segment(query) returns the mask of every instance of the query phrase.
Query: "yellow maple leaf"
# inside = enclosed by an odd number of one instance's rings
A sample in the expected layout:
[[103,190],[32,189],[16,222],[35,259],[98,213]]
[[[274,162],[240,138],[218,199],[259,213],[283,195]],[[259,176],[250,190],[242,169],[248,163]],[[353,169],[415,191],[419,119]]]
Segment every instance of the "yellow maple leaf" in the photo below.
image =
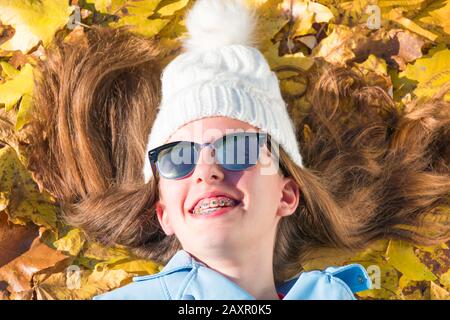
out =
[[159,33],[170,21],[170,19],[162,19],[158,18],[154,19],[148,19],[153,14],[156,7],[157,1],[140,1],[133,3],[133,6],[130,6],[126,15],[122,16],[117,22],[111,24],[111,26],[115,27],[127,25],[131,26],[131,31],[146,36],[151,37]]
[[8,63],[4,61],[0,61],[0,66],[2,67],[2,71],[5,73],[6,77],[12,78],[18,74],[19,72],[18,70]]
[[30,64],[26,64],[18,73],[14,73],[10,72],[13,76],[13,78],[0,85],[0,105],[4,104],[7,111],[11,110],[12,108],[23,95],[26,94],[31,95],[33,90],[33,69]]
[[83,254],[83,256],[90,259],[103,260],[107,260],[112,261],[114,258],[117,261],[125,259],[129,257],[130,253],[124,248],[119,246],[113,247],[106,247],[98,243],[94,242],[89,242],[86,249]]
[[[404,87],[403,90],[408,91],[413,91],[416,96],[421,97],[431,97],[438,92],[442,87],[444,85],[450,82],[450,50],[445,47],[445,45],[440,45],[433,49],[425,56],[416,60],[414,64],[408,64],[405,70],[399,74],[399,78],[396,82],[396,86],[399,88]],[[450,92],[444,97],[450,101]]]
[[8,196],[8,204],[5,210],[8,215],[9,221],[16,224],[26,225],[27,222],[31,221],[36,224],[51,229],[56,229],[56,209],[51,200],[50,196],[45,193],[40,193],[36,184],[32,179],[31,175],[24,167],[17,156],[16,152],[13,148],[6,146],[0,150],[0,192],[4,193],[4,197]]
[[314,63],[314,58],[306,57],[303,53],[299,52],[294,54],[286,54],[282,56],[278,56],[278,44],[272,44],[267,50],[263,52],[263,53],[269,64],[271,68],[275,70],[281,66],[293,66],[300,71],[305,71],[309,69]]
[[255,37],[259,40],[258,47],[261,51],[268,51],[273,44],[272,40],[277,33],[288,23],[288,16],[283,12],[282,3],[283,0],[268,0],[264,1],[252,0],[246,0],[249,5],[255,8],[258,15],[258,24],[257,29],[255,33]]
[[123,270],[113,270],[93,271],[81,269],[72,275],[68,271],[50,274],[38,274],[33,277],[33,287],[37,300],[83,300],[92,299],[93,296],[106,292],[130,282],[132,276]]
[[441,28],[448,34],[450,34],[450,1],[448,0],[442,2],[437,2],[436,4],[432,4],[424,10],[425,11],[420,16],[416,19],[421,22],[437,26]]
[[420,260],[414,253],[413,246],[403,241],[395,240],[391,240],[386,251],[386,260],[406,277],[412,280],[418,281],[425,280],[429,280],[433,281],[437,279],[437,278]]
[[162,16],[172,16],[175,12],[184,8],[185,8],[189,1],[190,0],[179,0],[163,6],[156,12]]
[[12,25],[15,30],[15,34],[11,39],[0,45],[0,48],[6,50],[20,50],[25,53],[35,46],[41,39],[45,46],[51,41],[56,31],[68,23],[70,15],[74,8],[68,5],[67,1],[42,0],[38,1],[15,0],[0,0],[0,21],[6,25]]
[[15,128],[18,132],[31,118],[32,100],[32,96],[28,94],[24,94],[22,97],[20,104],[18,114],[17,112],[16,124]]
[[356,45],[356,41],[363,36],[359,34],[355,34],[354,30],[344,25],[332,25],[333,29],[331,33],[324,39],[313,49],[312,56],[315,57],[320,57],[324,58],[328,62],[334,64],[344,64],[348,60],[354,57],[355,55],[353,51]]
[[421,27],[416,23],[413,20],[409,19],[403,15],[402,11],[398,8],[393,8],[387,13],[382,16],[385,18],[401,25],[405,28],[422,36],[432,41],[436,40],[438,36],[435,34]]
[[95,270],[101,270],[105,269],[112,270],[123,270],[129,273],[132,273],[138,275],[144,275],[153,274],[157,273],[160,269],[156,263],[150,260],[130,258],[110,262],[110,261],[99,263],[95,266]]
[[333,14],[330,9],[323,5],[319,3],[314,2],[307,0],[294,0],[296,1],[285,0],[283,3],[283,8],[286,10],[291,11],[292,16],[296,19],[293,29],[292,36],[293,37],[304,35],[314,30],[311,25],[315,22],[317,23],[328,22],[333,18]]
[[370,54],[366,60],[360,64],[356,63],[356,64],[360,70],[365,71],[370,71],[374,72],[379,75],[387,75],[387,65],[386,63],[383,59],[379,58],[372,54]]
[[63,237],[59,239],[53,243],[58,251],[63,251],[68,252],[72,256],[77,256],[83,247],[86,240],[83,233],[80,229],[76,228],[71,230]]

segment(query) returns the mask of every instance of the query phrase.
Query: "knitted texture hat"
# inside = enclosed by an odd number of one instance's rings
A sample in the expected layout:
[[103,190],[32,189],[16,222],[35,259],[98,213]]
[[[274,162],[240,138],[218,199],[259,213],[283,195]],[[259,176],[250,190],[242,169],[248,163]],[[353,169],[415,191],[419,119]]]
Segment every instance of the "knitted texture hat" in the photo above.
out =
[[273,140],[283,148],[297,166],[303,167],[295,130],[280,92],[278,79],[259,50],[254,47],[252,37],[257,21],[255,13],[241,0],[198,0],[187,14],[186,21],[189,36],[183,43],[185,51],[167,65],[162,74],[162,99],[148,140],[144,168],[145,183],[149,181],[152,175],[150,163],[147,155],[148,151],[166,143],[174,132],[188,122],[207,117],[222,116],[236,119],[245,122],[270,134]]

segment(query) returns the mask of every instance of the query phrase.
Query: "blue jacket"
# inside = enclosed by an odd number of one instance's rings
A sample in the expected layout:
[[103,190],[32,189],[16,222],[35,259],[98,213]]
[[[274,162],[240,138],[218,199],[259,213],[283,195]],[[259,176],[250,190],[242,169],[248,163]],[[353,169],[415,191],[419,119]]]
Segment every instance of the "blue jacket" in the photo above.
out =
[[[144,276],[134,277],[132,283],[103,294],[95,296],[94,300],[211,300],[255,300],[255,298],[234,282],[223,275],[195,259],[187,251],[179,250],[159,273]],[[277,291],[285,295],[284,300],[303,300],[307,299],[322,300],[356,300],[354,293],[371,288],[371,281],[364,267],[359,264],[349,264],[341,267],[328,267],[322,271],[316,270],[301,273],[297,276],[277,286]]]

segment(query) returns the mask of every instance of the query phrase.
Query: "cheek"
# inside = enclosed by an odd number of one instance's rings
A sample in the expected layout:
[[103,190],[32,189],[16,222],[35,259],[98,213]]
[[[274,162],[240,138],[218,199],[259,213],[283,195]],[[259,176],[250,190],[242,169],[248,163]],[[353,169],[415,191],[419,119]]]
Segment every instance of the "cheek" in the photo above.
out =
[[164,206],[166,210],[166,212],[172,220],[177,219],[177,217],[181,216],[184,205],[184,200],[186,197],[186,188],[182,182],[178,181],[169,181],[161,179],[159,187],[160,196],[160,200]]
[[262,212],[269,212],[266,214],[274,214],[278,205],[278,201],[281,196],[281,191],[279,187],[279,176],[271,174],[262,174],[255,166],[255,170],[249,171],[248,174],[242,176],[240,188],[246,193],[249,198],[249,210],[255,211],[259,214]]
[[255,186],[262,195],[268,194],[269,195],[278,190],[279,188],[281,178],[278,174],[278,163],[271,157],[266,149],[263,149],[260,158],[260,162],[253,168],[249,172],[250,174],[248,178],[252,180],[251,184]]

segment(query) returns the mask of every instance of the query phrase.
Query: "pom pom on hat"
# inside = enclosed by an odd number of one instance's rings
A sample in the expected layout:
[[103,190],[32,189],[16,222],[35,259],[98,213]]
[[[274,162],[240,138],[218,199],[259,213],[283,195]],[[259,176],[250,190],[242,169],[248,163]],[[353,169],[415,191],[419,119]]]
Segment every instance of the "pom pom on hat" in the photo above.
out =
[[188,51],[201,50],[208,50],[215,47],[236,44],[251,46],[255,45],[255,40],[253,36],[257,21],[256,14],[243,0],[198,0],[193,7],[188,13],[186,19],[186,26],[189,32],[189,38],[184,41],[184,46]]

